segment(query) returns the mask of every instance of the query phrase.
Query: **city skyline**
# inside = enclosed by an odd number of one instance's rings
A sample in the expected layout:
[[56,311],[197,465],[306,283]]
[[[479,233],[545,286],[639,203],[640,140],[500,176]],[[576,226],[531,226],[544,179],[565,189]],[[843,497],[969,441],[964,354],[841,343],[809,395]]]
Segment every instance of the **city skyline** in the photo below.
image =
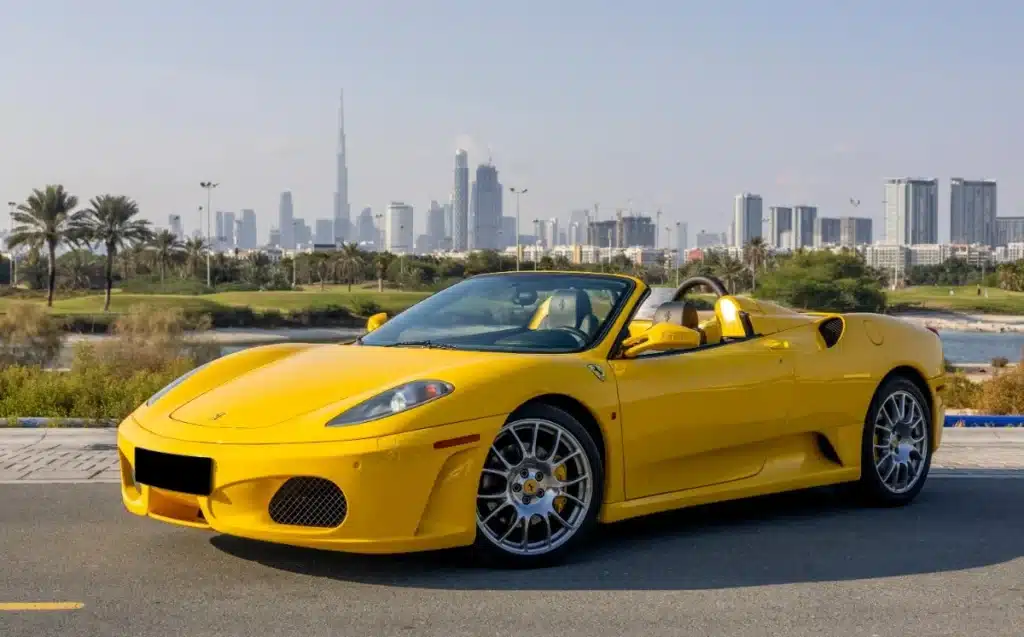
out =
[[[210,179],[221,184],[213,194],[214,211],[256,210],[260,237],[267,237],[281,191],[292,191],[296,215],[308,221],[331,217],[333,193],[339,191],[337,156],[338,85],[343,85],[349,209],[383,211],[392,199],[426,210],[431,200],[449,201],[453,149],[466,148],[472,167],[492,155],[505,183],[531,189],[522,202],[523,220],[560,215],[595,201],[604,209],[662,210],[662,226],[685,221],[693,232],[726,230],[734,194],[751,188],[769,205],[809,201],[828,217],[849,214],[849,198],[863,202],[856,212],[883,228],[882,180],[906,173],[998,180],[1001,216],[1024,215],[1024,161],[1016,150],[1017,105],[1024,89],[1012,81],[1024,11],[1012,5],[991,6],[982,14],[963,14],[955,3],[936,0],[924,11],[865,3],[842,7],[792,1],[777,5],[665,5],[655,14],[623,6],[589,7],[574,17],[539,4],[530,13],[451,2],[404,8],[402,21],[384,7],[297,4],[284,13],[229,0],[207,9],[138,5],[106,17],[91,5],[55,0],[60,20],[48,20],[30,7],[11,4],[0,35],[11,50],[34,50],[31,60],[10,55],[0,61],[11,99],[0,101],[8,152],[0,153],[0,191],[19,201],[34,187],[57,181],[84,198],[111,191],[135,197],[145,217],[161,225],[174,213],[192,227],[198,205],[206,203],[197,181]],[[938,191],[939,241],[949,240],[949,191]],[[32,98],[56,82],[76,99],[41,102]],[[84,43],[74,35],[94,28],[112,35]],[[958,92],[951,96],[937,77],[957,77]],[[426,50],[411,36],[426,30],[435,35]],[[880,100],[878,77],[892,78]],[[523,32],[534,34],[532,47],[521,47]],[[509,83],[508,68],[524,80]],[[450,77],[470,78],[453,88]],[[910,18],[918,28],[900,28]]]

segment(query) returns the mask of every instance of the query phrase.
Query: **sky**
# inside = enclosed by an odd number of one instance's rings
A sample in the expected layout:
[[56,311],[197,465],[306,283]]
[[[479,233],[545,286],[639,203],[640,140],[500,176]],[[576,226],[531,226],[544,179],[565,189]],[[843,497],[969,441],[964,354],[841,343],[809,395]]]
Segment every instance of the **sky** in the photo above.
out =
[[[762,195],[765,205],[817,204],[820,216],[870,215],[879,239],[885,178],[911,176],[940,178],[940,242],[949,238],[949,179],[954,177],[998,179],[999,215],[1024,215],[1024,130],[1019,119],[1024,98],[1024,2],[983,0],[972,8],[953,0],[766,0],[703,2],[692,0],[528,0],[493,4],[476,0],[239,0],[155,2],[100,0],[0,0],[0,197],[22,202],[35,187],[60,182],[83,200],[105,193],[130,195],[154,224],[166,225],[169,214],[182,214],[189,232],[206,197],[198,182],[215,180],[214,209],[256,209],[261,242],[276,220],[280,191],[292,190],[296,215],[309,222],[332,216],[338,97],[344,88],[351,210],[383,211],[392,199],[413,204],[420,233],[430,200],[447,201],[452,187],[455,149],[467,148],[472,170],[491,156],[504,185],[530,189],[521,201],[521,231],[529,233],[532,218],[567,217],[570,210],[598,205],[602,219],[616,210],[661,211],[663,225],[687,221],[692,242],[697,231],[726,231],[735,194],[747,191]],[[514,214],[514,198],[505,196],[505,214]]]

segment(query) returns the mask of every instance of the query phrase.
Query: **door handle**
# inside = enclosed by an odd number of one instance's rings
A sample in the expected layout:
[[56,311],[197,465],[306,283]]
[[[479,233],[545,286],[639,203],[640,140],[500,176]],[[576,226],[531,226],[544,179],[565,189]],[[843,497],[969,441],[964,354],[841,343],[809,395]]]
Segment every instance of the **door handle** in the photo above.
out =
[[789,348],[789,342],[785,340],[775,339],[768,339],[766,342],[766,346],[771,350],[775,351],[780,350],[784,350]]

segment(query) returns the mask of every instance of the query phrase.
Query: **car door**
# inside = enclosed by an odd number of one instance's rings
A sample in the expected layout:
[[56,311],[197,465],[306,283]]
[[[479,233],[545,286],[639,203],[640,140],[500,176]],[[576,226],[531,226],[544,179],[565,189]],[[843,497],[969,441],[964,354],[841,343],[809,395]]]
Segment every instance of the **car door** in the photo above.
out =
[[785,431],[794,393],[794,365],[787,342],[768,338],[758,338],[692,350],[612,361],[620,398],[625,466],[625,487],[627,500],[743,479],[758,474],[767,458],[763,443]]

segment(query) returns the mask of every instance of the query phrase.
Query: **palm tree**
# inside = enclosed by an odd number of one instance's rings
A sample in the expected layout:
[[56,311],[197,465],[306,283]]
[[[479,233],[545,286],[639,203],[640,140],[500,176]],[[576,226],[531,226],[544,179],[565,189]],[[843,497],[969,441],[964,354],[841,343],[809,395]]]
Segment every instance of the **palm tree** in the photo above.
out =
[[31,248],[40,249],[45,245],[48,253],[47,306],[52,308],[56,279],[56,249],[62,243],[72,244],[77,239],[76,228],[78,198],[66,191],[62,185],[47,185],[44,190],[34,189],[32,194],[13,214],[13,219],[18,225],[14,227],[7,241],[9,247],[27,246]]
[[76,231],[90,244],[99,244],[105,247],[106,254],[104,275],[105,279],[105,295],[104,312],[109,311],[113,281],[113,270],[115,259],[122,248],[136,246],[149,241],[152,235],[149,221],[133,218],[140,212],[137,203],[130,198],[122,195],[111,195],[107,194],[91,199],[90,204],[76,224]]
[[164,229],[155,234],[151,239],[150,246],[153,251],[155,259],[159,267],[161,286],[164,282],[167,265],[171,263],[174,257],[182,248],[182,244],[176,235],[168,230]]
[[384,285],[384,280],[391,265],[395,259],[395,255],[389,252],[380,252],[375,255],[374,259],[374,263],[378,281],[378,291],[383,293]]
[[189,278],[195,276],[197,267],[204,257],[207,245],[203,237],[190,237],[184,241],[183,248],[186,259],[186,266]]
[[767,247],[762,237],[754,237],[744,246],[743,255],[744,262],[751,269],[752,275],[752,287],[756,288],[756,275],[758,270],[766,263],[768,254]]
[[341,267],[350,293],[353,283],[355,273],[359,271],[363,263],[362,253],[356,243],[347,243],[342,245],[342,249],[337,258],[338,263]]
[[733,294],[738,292],[737,286],[745,268],[739,260],[727,257],[715,269],[719,277],[723,279],[729,291]]

